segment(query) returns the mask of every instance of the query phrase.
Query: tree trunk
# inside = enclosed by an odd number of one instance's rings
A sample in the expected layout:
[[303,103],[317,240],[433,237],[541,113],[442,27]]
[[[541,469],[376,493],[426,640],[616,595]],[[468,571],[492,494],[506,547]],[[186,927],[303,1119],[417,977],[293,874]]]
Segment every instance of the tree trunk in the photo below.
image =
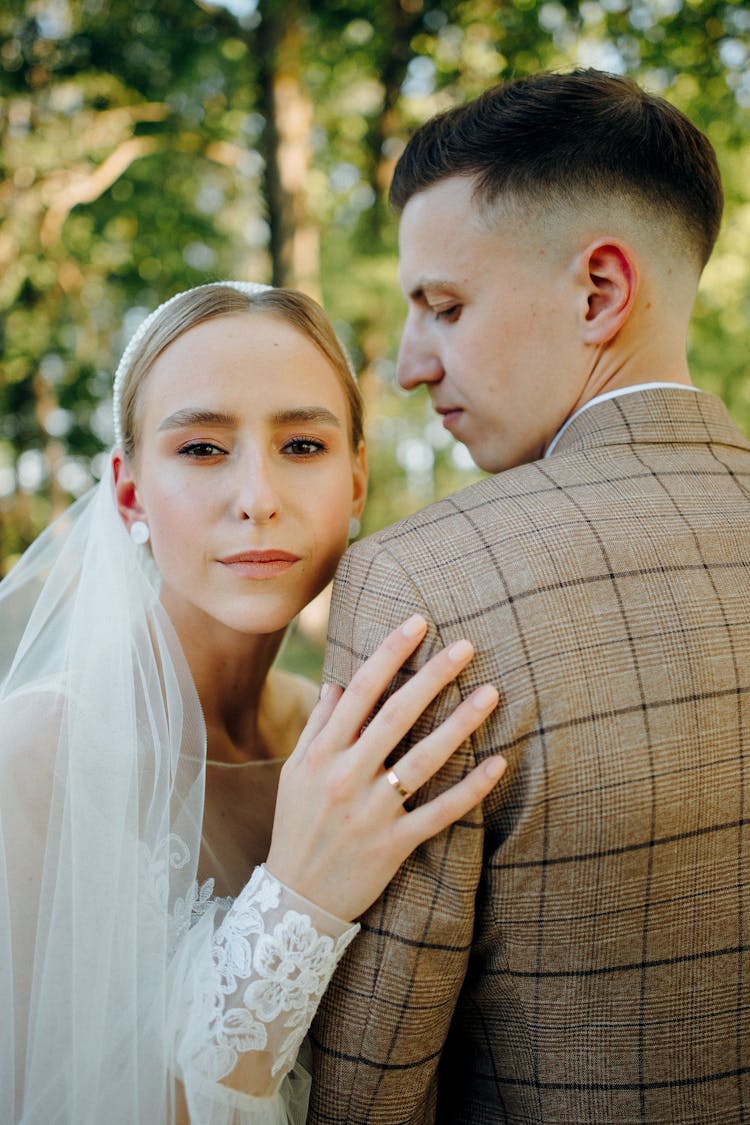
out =
[[269,224],[273,285],[295,286],[319,300],[320,294],[320,256],[319,231],[307,212],[306,181],[310,161],[313,106],[303,82],[300,54],[304,37],[299,3],[284,0],[283,4],[268,0],[262,7],[262,21],[255,35],[255,44],[262,60],[260,77],[261,95],[265,120],[265,191]]

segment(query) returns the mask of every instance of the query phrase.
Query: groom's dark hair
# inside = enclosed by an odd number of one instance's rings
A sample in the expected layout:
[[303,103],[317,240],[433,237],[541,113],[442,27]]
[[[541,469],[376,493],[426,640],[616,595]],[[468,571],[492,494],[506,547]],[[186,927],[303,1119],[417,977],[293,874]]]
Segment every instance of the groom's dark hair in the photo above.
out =
[[631,200],[639,212],[667,222],[704,265],[713,249],[721,221],[723,195],[715,153],[707,137],[688,118],[665,99],[649,94],[631,80],[588,68],[565,74],[543,73],[494,86],[469,103],[433,117],[415,132],[397,163],[390,192],[391,203],[400,212],[412,196],[446,178],[463,175],[475,178],[476,204],[490,210],[500,203],[551,209],[561,204],[580,209],[595,196]]

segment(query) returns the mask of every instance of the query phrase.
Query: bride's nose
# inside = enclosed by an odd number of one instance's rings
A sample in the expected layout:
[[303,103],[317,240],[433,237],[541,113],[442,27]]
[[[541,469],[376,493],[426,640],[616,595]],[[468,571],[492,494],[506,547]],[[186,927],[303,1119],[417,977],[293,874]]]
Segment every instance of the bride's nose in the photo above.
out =
[[238,468],[238,481],[236,507],[238,517],[242,520],[248,520],[253,523],[263,523],[277,517],[281,501],[275,486],[271,467],[262,456],[252,457],[251,464],[246,461]]

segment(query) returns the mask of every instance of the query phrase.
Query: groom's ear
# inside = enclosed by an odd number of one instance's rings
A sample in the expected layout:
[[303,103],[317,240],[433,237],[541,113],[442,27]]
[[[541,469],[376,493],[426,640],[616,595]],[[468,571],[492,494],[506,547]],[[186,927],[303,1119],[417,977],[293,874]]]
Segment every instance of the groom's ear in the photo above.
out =
[[627,321],[633,308],[639,283],[638,258],[627,244],[617,239],[603,238],[590,243],[581,253],[575,265],[580,296],[579,325],[582,341],[587,344],[602,345],[613,339]]
[[128,530],[135,520],[145,520],[145,512],[140,503],[137,492],[136,482],[129,463],[125,460],[121,452],[117,449],[112,456],[112,463],[116,501],[119,513]]

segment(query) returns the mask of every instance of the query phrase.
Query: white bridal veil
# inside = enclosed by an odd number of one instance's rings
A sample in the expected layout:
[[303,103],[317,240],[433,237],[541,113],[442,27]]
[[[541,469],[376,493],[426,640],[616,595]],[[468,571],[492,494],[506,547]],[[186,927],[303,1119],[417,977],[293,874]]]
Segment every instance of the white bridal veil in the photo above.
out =
[[103,481],[44,532],[0,585],[0,1122],[33,1125],[158,1125],[184,1120],[173,1076],[180,1075],[195,1123],[304,1121],[305,1078],[286,1079],[282,1095],[262,1100],[228,1092],[198,1063],[208,1021],[216,1021],[215,998],[206,984],[215,968],[216,905],[203,890],[196,901],[196,876],[204,798],[205,730],[199,702],[178,641],[159,602],[158,579],[148,549],[133,544],[116,510],[111,469]]

